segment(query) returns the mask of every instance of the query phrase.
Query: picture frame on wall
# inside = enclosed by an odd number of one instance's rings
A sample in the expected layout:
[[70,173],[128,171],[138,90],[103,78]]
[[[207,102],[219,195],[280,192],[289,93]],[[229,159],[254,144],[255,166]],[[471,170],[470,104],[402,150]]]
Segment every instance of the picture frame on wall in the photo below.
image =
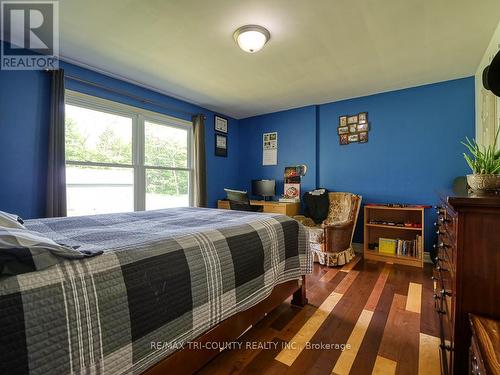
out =
[[344,134],[350,133],[349,132],[349,127],[347,126],[341,126],[343,127],[338,127],[337,131],[339,135]]
[[349,143],[358,142],[359,140],[359,135],[357,134],[350,134],[348,137],[348,141]]
[[220,116],[216,115],[214,117],[214,127],[215,131],[226,134],[228,133],[228,120]]
[[356,133],[357,131],[357,124],[353,124],[349,125],[349,133]]
[[339,137],[339,141],[340,145],[347,145],[349,142],[348,137],[350,136],[347,134],[340,134]]
[[351,115],[353,116],[348,116],[347,119],[347,124],[356,124],[358,121],[358,115]]
[[357,131],[360,132],[367,132],[369,129],[369,124],[367,123],[361,123],[357,124]]
[[364,143],[368,142],[368,133],[367,131],[365,132],[360,132],[359,135],[359,141],[360,143]]
[[367,123],[368,121],[368,112],[362,112],[358,114],[358,123]]
[[227,135],[221,134],[217,134],[216,132],[215,137],[215,155],[218,156],[223,157],[227,157],[228,139]]
[[347,115],[342,115],[344,116],[339,116],[339,122],[338,126],[341,127],[343,127],[347,125]]

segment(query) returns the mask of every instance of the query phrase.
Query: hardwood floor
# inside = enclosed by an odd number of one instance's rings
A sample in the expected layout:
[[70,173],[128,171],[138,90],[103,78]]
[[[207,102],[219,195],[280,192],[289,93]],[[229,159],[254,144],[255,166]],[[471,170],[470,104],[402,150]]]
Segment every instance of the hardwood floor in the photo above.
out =
[[423,270],[418,268],[363,260],[359,258],[341,268],[330,268],[315,264],[313,274],[308,276],[307,289],[309,304],[300,309],[285,302],[237,340],[242,346],[225,351],[200,370],[198,374],[357,374],[439,374],[438,331],[438,322],[433,306],[432,268],[427,264]]

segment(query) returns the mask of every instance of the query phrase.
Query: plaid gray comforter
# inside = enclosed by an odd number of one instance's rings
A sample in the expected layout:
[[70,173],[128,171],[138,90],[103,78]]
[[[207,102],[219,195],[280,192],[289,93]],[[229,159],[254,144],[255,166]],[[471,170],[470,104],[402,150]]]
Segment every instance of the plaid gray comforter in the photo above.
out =
[[25,223],[28,229],[41,232],[55,241],[91,251],[104,251],[103,255],[85,259],[67,260],[45,270],[0,279],[0,374],[104,374],[139,374],[233,314],[251,307],[269,295],[275,285],[311,272],[312,263],[305,230],[298,222],[285,216],[211,209],[180,208],[154,211],[67,218],[32,220]]

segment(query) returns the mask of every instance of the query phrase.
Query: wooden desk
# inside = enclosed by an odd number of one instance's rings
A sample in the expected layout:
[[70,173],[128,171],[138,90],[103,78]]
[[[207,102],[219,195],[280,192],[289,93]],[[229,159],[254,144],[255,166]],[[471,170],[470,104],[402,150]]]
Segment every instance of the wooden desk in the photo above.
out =
[[[293,203],[272,201],[254,200],[250,200],[251,205],[256,205],[263,206],[263,212],[268,213],[276,213],[291,216],[299,215],[301,206],[300,203]],[[217,208],[222,209],[230,209],[229,201],[225,200],[218,200]]]

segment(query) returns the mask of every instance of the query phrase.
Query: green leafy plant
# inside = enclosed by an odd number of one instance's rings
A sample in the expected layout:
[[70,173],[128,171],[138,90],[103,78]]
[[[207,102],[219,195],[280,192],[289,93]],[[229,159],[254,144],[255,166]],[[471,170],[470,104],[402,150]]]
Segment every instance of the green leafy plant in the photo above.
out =
[[469,149],[470,155],[463,153],[465,159],[474,174],[500,174],[500,150],[496,151],[498,138],[499,137],[500,127],[498,128],[494,139],[494,143],[486,147],[482,147],[473,139],[472,141],[466,137],[466,142],[460,142]]

